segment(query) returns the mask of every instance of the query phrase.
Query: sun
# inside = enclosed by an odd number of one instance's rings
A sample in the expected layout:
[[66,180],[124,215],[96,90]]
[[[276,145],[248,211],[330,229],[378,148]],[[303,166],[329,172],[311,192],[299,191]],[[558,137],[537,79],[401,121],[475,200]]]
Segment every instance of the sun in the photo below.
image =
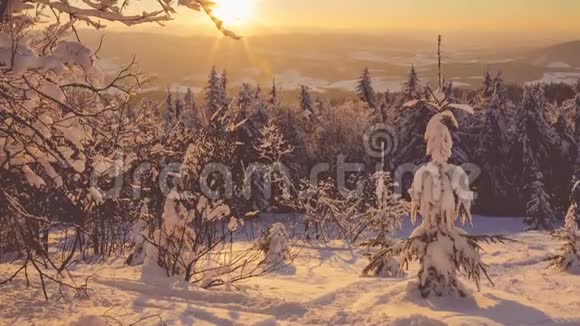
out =
[[251,20],[254,9],[254,0],[215,0],[216,5],[212,13],[217,17],[223,21],[226,26],[237,26],[247,24]]

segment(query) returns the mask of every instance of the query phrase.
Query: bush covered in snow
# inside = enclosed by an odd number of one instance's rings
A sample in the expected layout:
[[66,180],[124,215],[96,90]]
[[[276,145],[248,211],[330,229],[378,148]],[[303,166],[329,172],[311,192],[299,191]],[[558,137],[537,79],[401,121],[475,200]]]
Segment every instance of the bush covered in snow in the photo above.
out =
[[284,262],[288,258],[289,246],[289,236],[283,223],[275,223],[268,227],[262,236],[258,240],[258,248],[264,253],[264,260],[260,263],[269,266],[275,266]]

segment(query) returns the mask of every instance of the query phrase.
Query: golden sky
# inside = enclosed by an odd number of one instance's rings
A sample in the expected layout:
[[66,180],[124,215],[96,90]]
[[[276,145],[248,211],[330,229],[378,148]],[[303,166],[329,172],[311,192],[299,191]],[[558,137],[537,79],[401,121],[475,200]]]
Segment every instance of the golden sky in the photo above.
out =
[[[243,20],[231,28],[246,35],[252,34],[303,31],[321,31],[386,33],[432,31],[438,33],[489,34],[488,37],[524,34],[528,39],[538,38],[563,40],[568,39],[580,39],[580,0],[360,0],[356,1],[348,0],[213,0],[218,3],[235,3],[236,7],[244,8],[237,2],[250,3],[251,11]],[[211,22],[201,14],[185,9],[180,9],[174,22],[170,23],[168,28],[159,32],[179,32],[186,34],[213,32]],[[144,0],[138,3],[140,7],[155,3],[155,0]]]

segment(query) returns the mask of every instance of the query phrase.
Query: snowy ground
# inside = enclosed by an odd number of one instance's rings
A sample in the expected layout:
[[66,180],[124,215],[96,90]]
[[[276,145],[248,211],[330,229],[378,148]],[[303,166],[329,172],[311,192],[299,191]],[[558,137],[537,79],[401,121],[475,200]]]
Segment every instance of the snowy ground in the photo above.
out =
[[[228,290],[201,290],[176,286],[168,287],[165,280],[160,279],[156,282],[142,281],[141,268],[123,266],[123,258],[110,260],[105,265],[79,266],[73,272],[78,275],[94,275],[90,282],[90,297],[81,299],[65,299],[45,301],[39,289],[26,290],[24,280],[18,280],[12,284],[0,286],[0,325],[104,325],[107,320],[111,326],[120,324],[104,315],[111,316],[126,326],[147,316],[158,315],[169,325],[430,325],[580,325],[580,273],[571,274],[547,270],[543,258],[561,245],[547,234],[534,232],[520,233],[521,225],[519,219],[491,218],[476,218],[473,233],[494,232],[507,234],[519,242],[506,245],[485,245],[484,261],[489,264],[495,287],[484,281],[481,292],[477,292],[471,283],[464,283],[475,292],[468,299],[448,298],[422,299],[416,290],[415,275],[417,266],[412,266],[407,277],[402,279],[361,278],[360,273],[367,261],[362,250],[350,247],[339,241],[328,244],[304,244],[294,266],[274,274],[240,283]],[[159,316],[140,321],[139,325],[159,325]],[[5,277],[14,266],[0,264],[0,278]],[[406,224],[401,236],[410,231],[410,226]]]

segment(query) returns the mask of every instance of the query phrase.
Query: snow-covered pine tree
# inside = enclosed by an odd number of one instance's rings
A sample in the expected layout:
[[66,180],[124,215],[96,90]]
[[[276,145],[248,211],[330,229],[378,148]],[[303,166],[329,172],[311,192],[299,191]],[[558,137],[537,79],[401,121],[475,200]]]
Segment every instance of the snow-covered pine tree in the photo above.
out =
[[[271,198],[263,198],[270,201],[266,208],[276,208],[284,201],[288,199],[290,195],[291,182],[289,173],[286,169],[289,160],[294,150],[293,146],[288,143],[284,135],[275,121],[271,120],[261,127],[259,136],[257,140],[254,144],[254,148],[257,153],[257,158],[258,162],[267,166],[268,171],[265,171],[271,183]],[[259,185],[258,190],[264,192],[263,183]]]
[[230,100],[228,96],[227,88],[228,86],[228,82],[227,71],[223,70],[220,78],[221,86],[221,106],[225,108],[229,107]]
[[240,117],[241,120],[246,119],[250,114],[252,104],[254,97],[254,92],[251,87],[248,83],[243,83],[241,87],[239,92],[237,101]]
[[575,96],[574,123],[574,139],[577,147],[576,148],[574,168],[574,176],[580,180],[580,94]]
[[260,265],[264,265],[271,268],[284,263],[287,258],[289,258],[290,244],[288,233],[284,224],[278,222],[273,224],[265,231],[257,242],[258,244],[258,249],[262,251],[264,255],[264,259],[260,263]]
[[274,78],[272,81],[272,86],[269,94],[270,96],[268,103],[273,107],[275,107],[279,105],[280,104],[279,95],[279,90],[276,84],[276,80]]
[[486,70],[482,84],[482,94],[484,98],[489,98],[493,94],[495,87],[494,79],[491,76],[490,72]]
[[175,121],[181,121],[184,109],[184,105],[182,99],[179,97],[178,96],[175,100],[174,107],[174,117]]
[[375,92],[372,86],[372,82],[370,74],[368,67],[365,67],[359,80],[356,89],[356,93],[362,101],[366,103],[370,109],[374,110],[377,106],[377,101]]
[[[426,127],[425,138],[427,145],[426,153],[432,160],[416,172],[411,189],[411,219],[415,224],[419,213],[422,219],[421,224],[414,230],[409,239],[400,241],[393,245],[380,251],[372,257],[370,267],[378,260],[386,260],[401,255],[403,267],[413,260],[421,263],[418,274],[420,294],[425,298],[433,294],[438,296],[458,294],[463,297],[468,293],[458,279],[458,271],[463,271],[470,280],[474,281],[479,289],[482,274],[490,280],[487,271],[487,266],[481,260],[480,253],[481,247],[478,242],[502,242],[507,240],[500,236],[471,236],[454,224],[459,217],[462,223],[471,222],[471,206],[473,195],[469,188],[469,178],[463,169],[448,162],[452,154],[453,140],[450,128],[458,128],[458,123],[450,109],[454,108],[473,114],[473,107],[449,102],[441,89],[434,92],[430,91],[432,98],[424,103],[436,109],[437,113],[431,119]],[[441,68],[439,69],[439,86],[442,86]]]
[[367,211],[367,221],[366,223],[373,234],[372,239],[367,243],[372,246],[388,247],[394,243],[390,236],[401,228],[402,218],[409,209],[409,205],[400,195],[395,192],[395,184],[388,171],[379,170],[371,176],[370,180],[374,185],[374,191],[372,203],[370,207]]
[[554,208],[558,211],[564,210],[570,203],[567,194],[569,191],[569,180],[572,180],[574,173],[574,164],[576,156],[577,145],[572,132],[569,127],[563,108],[557,106],[558,115],[556,123],[552,126],[557,136],[558,145],[557,146],[551,162],[551,171],[552,181],[549,189],[553,196],[553,202]]
[[524,223],[527,227],[528,230],[547,230],[553,228],[554,216],[554,212],[550,202],[551,200],[550,196],[546,193],[543,174],[538,169],[536,166],[532,166],[529,178],[532,182],[526,188],[528,200],[526,207],[526,215],[524,219]]
[[[374,255],[369,266],[378,261],[401,255],[404,267],[412,260],[420,262],[419,279],[419,289],[422,296],[459,294],[464,297],[467,293],[456,273],[462,269],[470,279],[475,282],[479,290],[481,275],[488,278],[487,267],[481,260],[479,252],[481,248],[478,242],[501,242],[506,239],[500,237],[467,235],[463,230],[455,226],[456,219],[460,217],[462,223],[471,222],[470,208],[473,195],[469,188],[469,179],[463,168],[447,163],[451,156],[453,143],[449,127],[457,127],[457,122],[447,105],[439,105],[439,112],[430,120],[425,133],[427,144],[427,153],[432,160],[417,171],[410,192],[412,200],[411,207],[411,218],[415,223],[419,212],[423,222],[413,231],[409,239],[400,241]],[[456,106],[459,108],[468,110],[467,106]]]
[[192,130],[196,128],[200,125],[199,123],[198,110],[195,100],[195,96],[191,88],[188,88],[184,97],[184,105],[182,117],[182,121],[184,126]]
[[223,106],[224,102],[223,85],[220,77],[219,77],[215,66],[213,66],[209,75],[207,85],[205,89],[205,106],[203,111],[207,118],[207,120],[211,127],[212,121],[219,120],[219,116],[223,115],[223,110],[226,110]]
[[410,69],[409,74],[407,80],[403,85],[403,91],[402,89],[403,97],[403,101],[409,101],[415,99],[419,99],[421,96],[421,90],[420,81],[415,68],[413,64]]
[[545,259],[550,262],[549,267],[553,267],[559,270],[564,271],[576,266],[580,266],[580,234],[578,231],[578,222],[580,219],[578,208],[578,201],[580,198],[580,182],[576,181],[573,185],[570,198],[571,200],[571,204],[567,212],[565,219],[565,226],[563,230],[555,234],[555,238],[566,240],[565,244],[561,247],[558,254],[552,255]]
[[503,75],[501,71],[499,71],[494,79],[493,85],[494,89],[494,92],[498,94],[501,102],[505,106],[507,103],[507,92],[505,86],[504,80],[503,79]]
[[471,131],[474,135],[476,144],[474,143],[473,154],[475,161],[481,166],[482,176],[478,179],[479,187],[479,192],[478,203],[483,207],[494,207],[500,203],[512,200],[508,195],[510,190],[509,178],[506,174],[506,164],[503,158],[507,157],[509,153],[509,139],[506,118],[502,109],[501,95],[492,87],[492,93],[484,113],[476,113],[482,116],[477,120],[482,122],[474,126]]
[[300,94],[299,98],[300,104],[300,108],[306,118],[311,119],[314,117],[314,107],[313,103],[308,86],[302,85],[300,87]]
[[[557,136],[544,119],[544,110],[545,102],[542,89],[539,85],[530,85],[525,88],[522,103],[516,115],[516,123],[514,135],[516,138],[513,143],[511,152],[513,156],[512,165],[518,169],[509,173],[519,174],[518,183],[519,187],[526,190],[520,194],[522,202],[527,210],[528,204],[532,199],[531,195],[539,196],[538,186],[545,186],[545,182],[546,172],[549,172],[549,162],[558,143]],[[547,227],[550,226],[541,220],[533,223],[533,219],[529,218],[525,220],[528,229],[532,229],[535,227]],[[541,219],[549,219],[551,216],[542,217],[536,216]]]
[[175,109],[173,96],[172,92],[168,88],[167,98],[166,96],[165,106],[163,110],[162,115],[163,121],[166,128],[172,128],[176,121],[175,118]]
[[389,91],[386,91],[383,96],[380,102],[379,106],[374,115],[375,120],[381,123],[387,124],[389,120],[389,110],[391,109],[390,104],[390,96]]

